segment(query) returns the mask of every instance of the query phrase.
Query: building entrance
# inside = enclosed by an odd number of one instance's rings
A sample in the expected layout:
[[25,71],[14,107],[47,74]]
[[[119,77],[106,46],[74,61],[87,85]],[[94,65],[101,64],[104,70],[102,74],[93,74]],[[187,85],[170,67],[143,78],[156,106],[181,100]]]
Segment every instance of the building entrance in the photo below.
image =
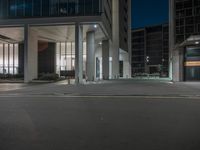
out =
[[185,53],[185,63],[184,61],[185,79],[187,81],[200,81],[200,48],[186,48]]

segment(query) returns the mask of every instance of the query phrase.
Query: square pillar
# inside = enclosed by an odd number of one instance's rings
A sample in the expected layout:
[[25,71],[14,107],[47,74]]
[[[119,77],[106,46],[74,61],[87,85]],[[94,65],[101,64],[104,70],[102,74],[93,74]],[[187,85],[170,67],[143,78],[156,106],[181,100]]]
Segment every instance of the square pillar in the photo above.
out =
[[183,73],[184,75],[184,70],[183,66],[184,56],[183,51],[182,49],[178,49],[174,51],[173,54],[173,80],[174,82],[178,82],[183,81],[184,76]]
[[112,78],[114,79],[118,79],[119,77],[119,50],[120,44],[119,46],[120,40],[119,36],[120,38],[119,32],[120,34],[119,21],[120,21],[119,18],[119,7],[120,3],[119,5],[119,0],[112,0],[112,15],[113,13],[112,20],[113,25],[112,28],[112,38],[113,36],[112,43],[111,55],[112,59]]
[[177,57],[177,52],[173,52],[175,51],[175,1],[173,0],[169,0],[169,78],[172,80],[176,81],[177,79],[177,72],[173,72],[176,70],[173,68],[174,66],[175,65],[176,68],[176,64],[174,64],[172,63],[174,62],[176,58],[174,58],[173,54],[175,53],[176,56],[174,57]]
[[103,71],[103,78],[104,80],[108,80],[109,78],[109,48],[110,50],[109,40],[105,40],[103,41],[102,42],[102,62],[103,66],[102,64],[103,69],[102,67]]
[[78,22],[75,26],[75,83],[78,84],[82,84],[83,82],[83,28]]
[[86,37],[87,53],[86,69],[86,75],[87,81],[94,81],[95,75],[95,32],[93,31],[89,31],[88,33],[87,31]]
[[24,28],[24,82],[26,83],[30,82],[34,79],[37,79],[38,77],[38,37],[37,33],[30,28],[29,25],[26,24]]

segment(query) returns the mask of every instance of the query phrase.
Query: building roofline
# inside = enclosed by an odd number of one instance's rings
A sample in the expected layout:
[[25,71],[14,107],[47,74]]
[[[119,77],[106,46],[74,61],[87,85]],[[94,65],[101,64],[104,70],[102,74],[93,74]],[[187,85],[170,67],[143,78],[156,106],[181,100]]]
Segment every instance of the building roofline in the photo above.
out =
[[147,28],[155,27],[160,26],[166,26],[170,24],[167,22],[164,23],[160,24],[150,25],[143,27],[136,28],[132,28],[132,32],[141,31]]

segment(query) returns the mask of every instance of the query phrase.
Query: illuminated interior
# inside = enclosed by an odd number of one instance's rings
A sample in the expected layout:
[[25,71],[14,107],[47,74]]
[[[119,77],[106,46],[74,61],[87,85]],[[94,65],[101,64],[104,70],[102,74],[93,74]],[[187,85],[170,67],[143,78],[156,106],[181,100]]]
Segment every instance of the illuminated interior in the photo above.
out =
[[[37,42],[34,41],[33,43],[38,43],[38,45],[31,45],[32,50],[37,49],[39,50],[36,58],[33,54],[33,59],[31,63],[37,64],[38,77],[39,77],[45,74],[52,74],[56,73],[61,77],[66,77],[75,78],[75,25],[56,25],[54,26],[36,26],[29,28],[33,36],[31,37],[36,37]],[[2,36],[0,39],[0,74],[11,75],[24,75],[24,48],[23,44],[24,40],[24,27],[8,27],[6,28],[0,28],[0,35]],[[87,36],[87,32],[91,31],[95,31],[95,51],[94,64],[95,62],[94,77],[96,79],[102,79],[102,45],[98,44],[106,37],[105,36],[101,28],[98,27],[98,25],[91,24],[87,25],[83,25],[83,77],[86,78],[87,45],[86,42]]]
[[9,74],[13,75],[18,74],[19,60],[18,46],[20,45],[17,44],[0,44],[0,74]]
[[[73,42],[61,42],[56,44],[56,70],[57,74],[60,74],[60,72],[64,72],[75,71],[75,43]],[[83,45],[83,70],[85,73],[86,69],[86,42],[84,42]]]

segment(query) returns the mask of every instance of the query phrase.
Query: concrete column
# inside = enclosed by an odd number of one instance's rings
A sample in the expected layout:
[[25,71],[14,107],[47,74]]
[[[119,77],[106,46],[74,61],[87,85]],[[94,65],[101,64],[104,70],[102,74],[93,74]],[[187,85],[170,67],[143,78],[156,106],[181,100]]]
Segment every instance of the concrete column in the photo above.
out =
[[173,70],[172,70],[174,73],[172,77],[174,79],[172,80],[176,82],[179,81],[179,54],[178,50],[177,50],[173,52],[174,56],[173,57]]
[[184,48],[182,48],[180,52],[179,50],[180,62],[179,60],[180,70],[180,80],[178,81],[184,81]]
[[54,73],[59,75],[60,78],[60,71],[57,70],[57,60],[58,62],[57,57],[57,46],[55,42],[54,49]]
[[183,69],[184,71],[183,64],[183,50],[175,50],[173,53],[173,74],[172,78],[173,76],[173,81],[176,82],[184,81],[183,80],[183,71],[184,73]]
[[132,18],[131,20],[132,16],[132,10],[131,12],[132,8],[132,0],[128,0],[128,45],[129,57],[129,61],[128,65],[129,69],[129,78],[133,77],[132,76],[132,65],[131,67],[132,63]]
[[86,69],[87,82],[88,81],[94,81],[95,75],[95,33],[94,31],[90,31],[88,32],[87,33],[86,37],[87,53]]
[[108,80],[109,78],[109,48],[110,50],[109,40],[106,40],[102,41],[102,63],[103,77],[104,80]]
[[112,61],[112,78],[116,79],[119,78],[119,0],[113,0],[112,3],[113,4],[112,6],[112,10],[113,18],[112,16],[113,21],[112,19],[113,24],[112,29],[112,33],[113,39],[111,51]]
[[38,38],[37,33],[30,28],[29,25],[25,25],[24,30],[24,82],[27,83],[33,80],[38,78]]
[[123,61],[123,78],[129,78],[130,77],[130,73],[129,75],[130,72],[129,63],[129,53],[125,51],[121,50],[120,51],[120,61]]
[[173,72],[174,69],[173,68],[174,64],[173,66],[173,58],[174,60],[173,56],[175,44],[175,25],[174,21],[175,19],[174,20],[175,15],[175,11],[174,0],[169,0],[169,77],[172,81],[173,79],[173,77],[176,72]]
[[83,28],[78,22],[75,26],[75,83],[78,84],[82,84],[83,82]]
[[[103,62],[102,64],[102,46],[103,45],[99,44],[95,46],[95,65],[96,63],[95,68],[95,80],[103,79],[103,75],[102,66]],[[100,70],[98,70],[100,74],[98,78],[97,76],[97,69],[98,69]],[[100,64],[98,64],[98,67],[100,68],[97,68],[97,57],[98,59]]]

